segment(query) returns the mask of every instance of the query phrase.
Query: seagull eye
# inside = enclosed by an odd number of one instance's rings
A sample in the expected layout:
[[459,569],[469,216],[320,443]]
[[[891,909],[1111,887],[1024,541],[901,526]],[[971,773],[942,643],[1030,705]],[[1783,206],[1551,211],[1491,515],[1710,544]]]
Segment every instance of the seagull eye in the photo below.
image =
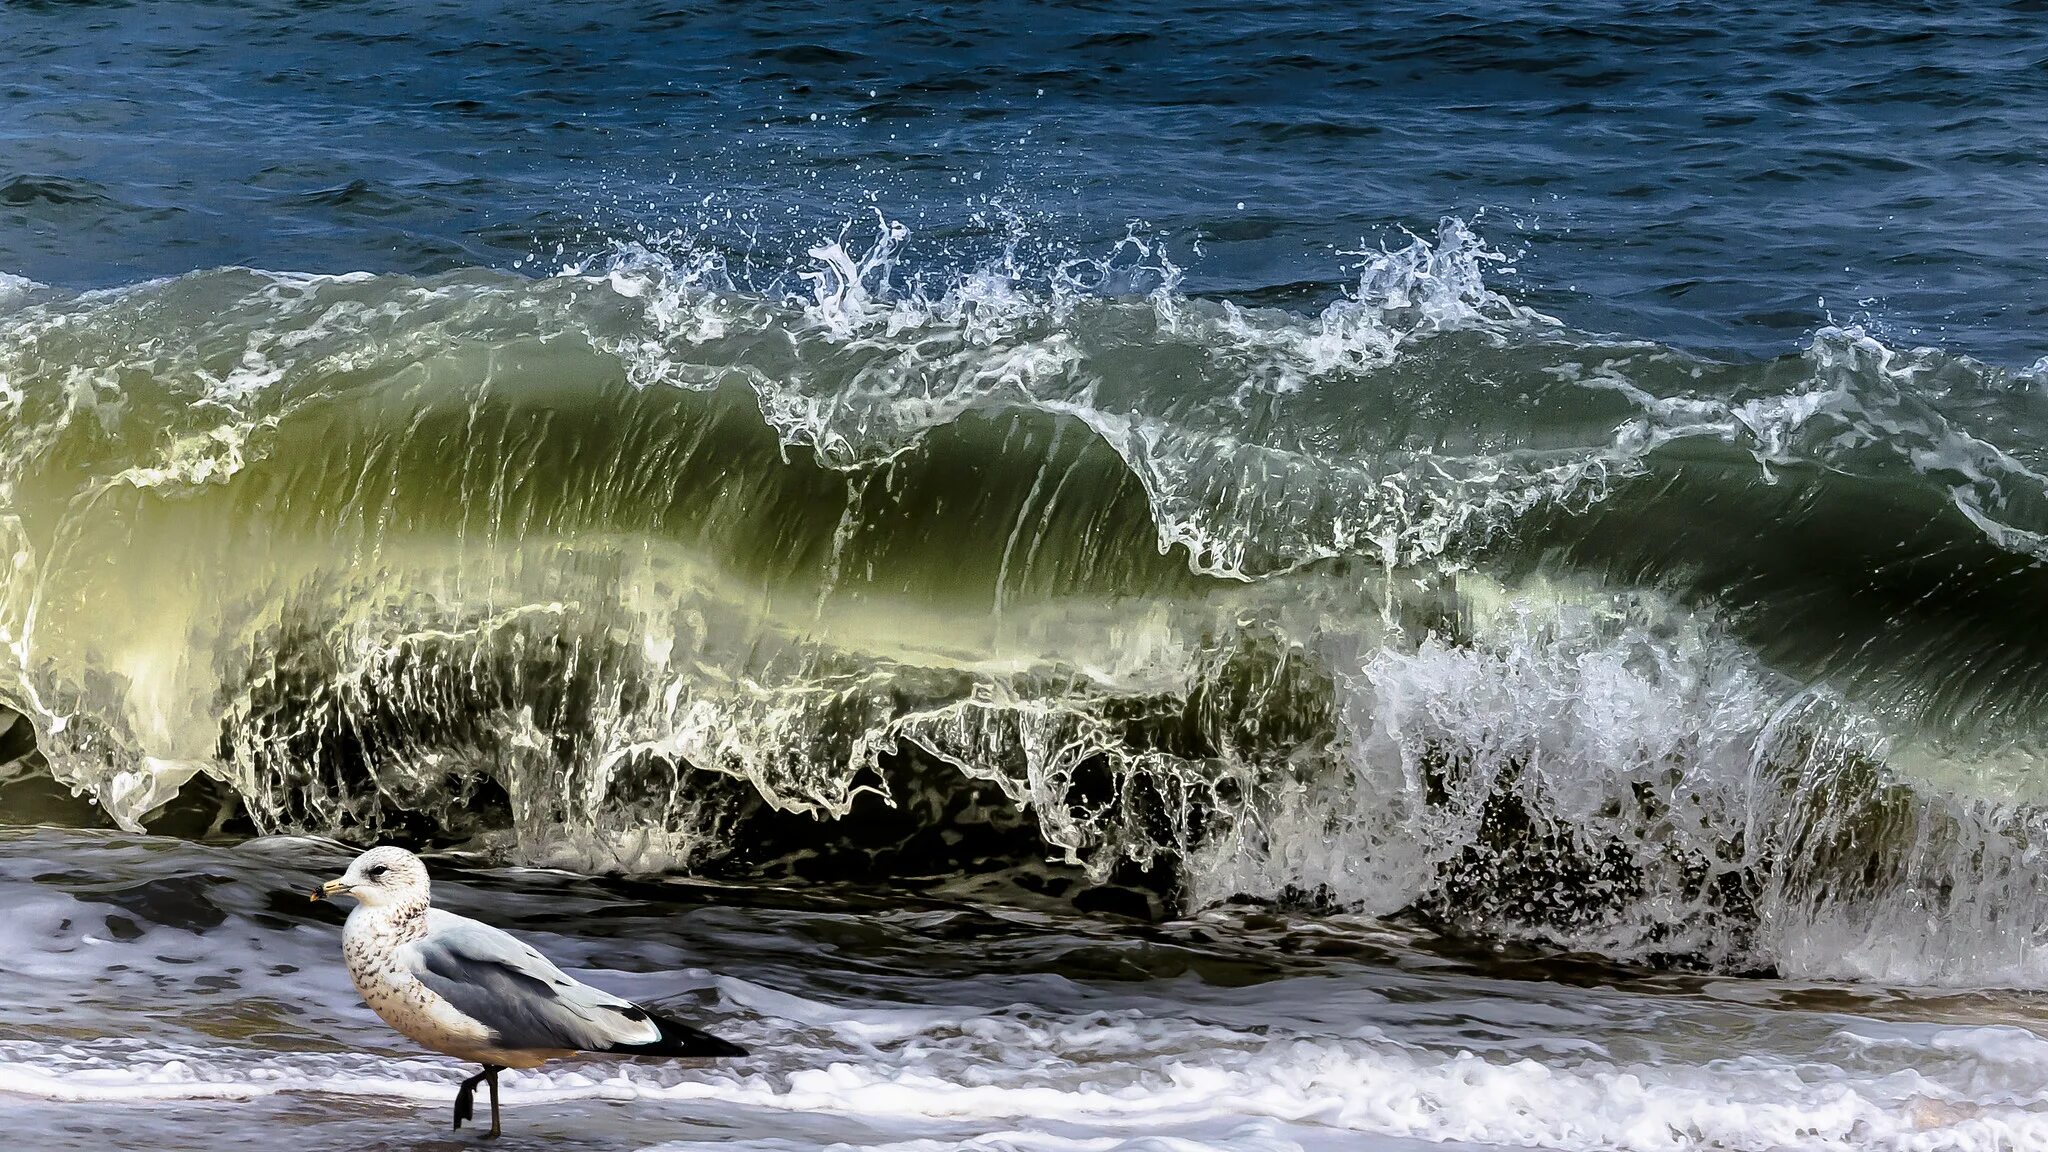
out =
[[380,877],[388,871],[387,867],[382,865],[378,865],[367,870],[367,876],[373,879]]

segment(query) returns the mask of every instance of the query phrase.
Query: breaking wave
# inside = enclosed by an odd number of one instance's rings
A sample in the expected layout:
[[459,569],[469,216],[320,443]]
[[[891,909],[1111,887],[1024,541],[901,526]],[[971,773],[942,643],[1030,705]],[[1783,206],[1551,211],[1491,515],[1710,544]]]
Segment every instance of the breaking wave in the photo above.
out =
[[2048,482],[2040,378],[1830,327],[1795,356],[1742,364],[1571,330],[1488,287],[1499,254],[1454,219],[1432,236],[1367,256],[1344,295],[1314,314],[1187,296],[1163,247],[1136,233],[1104,259],[922,279],[899,267],[908,232],[886,221],[872,244],[822,243],[786,282],[745,284],[712,249],[635,245],[539,280],[479,269],[435,277],[294,275],[229,268],[83,296],[0,278],[0,701],[23,721],[0,735],[12,791],[55,780],[132,829],[205,795],[253,830],[476,841],[530,861],[615,870],[885,867],[967,875],[1052,857],[1088,884],[1127,884],[1166,908],[1263,898],[1422,918],[1458,931],[1644,961],[1928,984],[2048,985],[2040,669],[2048,665]]

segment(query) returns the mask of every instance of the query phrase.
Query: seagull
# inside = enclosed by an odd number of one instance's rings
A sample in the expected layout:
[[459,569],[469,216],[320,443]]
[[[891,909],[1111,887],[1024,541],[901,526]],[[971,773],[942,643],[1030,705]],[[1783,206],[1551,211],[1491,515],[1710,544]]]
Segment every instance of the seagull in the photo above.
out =
[[342,932],[344,957],[353,982],[366,1003],[393,1029],[431,1050],[482,1065],[482,1072],[461,1082],[454,1103],[454,1130],[473,1118],[474,1092],[481,1082],[490,1086],[491,1138],[500,1135],[498,1073],[506,1068],[529,1068],[579,1052],[659,1057],[736,1057],[748,1054],[741,1047],[571,978],[527,944],[496,927],[431,907],[428,871],[417,855],[396,846],[379,846],[356,857],[343,876],[313,890],[312,900],[347,895],[358,901]]

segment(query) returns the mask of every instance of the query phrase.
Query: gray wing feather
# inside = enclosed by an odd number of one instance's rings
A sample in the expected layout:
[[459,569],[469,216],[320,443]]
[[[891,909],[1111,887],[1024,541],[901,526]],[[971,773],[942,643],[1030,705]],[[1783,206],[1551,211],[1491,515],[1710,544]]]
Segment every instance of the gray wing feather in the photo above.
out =
[[604,1051],[615,1045],[650,1042],[660,1035],[645,1013],[630,1002],[573,980],[524,942],[489,925],[436,910],[430,914],[428,935],[408,946],[402,962],[420,982],[458,1010],[495,1032],[498,1047],[512,1049]]

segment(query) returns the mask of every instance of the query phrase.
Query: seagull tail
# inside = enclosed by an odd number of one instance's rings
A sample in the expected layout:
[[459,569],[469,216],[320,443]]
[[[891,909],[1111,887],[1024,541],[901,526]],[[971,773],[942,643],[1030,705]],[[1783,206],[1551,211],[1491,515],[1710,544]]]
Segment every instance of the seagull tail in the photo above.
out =
[[744,1048],[655,1012],[641,1009],[660,1032],[657,1040],[640,1044],[615,1044],[607,1050],[618,1054],[660,1057],[736,1057],[749,1055]]

